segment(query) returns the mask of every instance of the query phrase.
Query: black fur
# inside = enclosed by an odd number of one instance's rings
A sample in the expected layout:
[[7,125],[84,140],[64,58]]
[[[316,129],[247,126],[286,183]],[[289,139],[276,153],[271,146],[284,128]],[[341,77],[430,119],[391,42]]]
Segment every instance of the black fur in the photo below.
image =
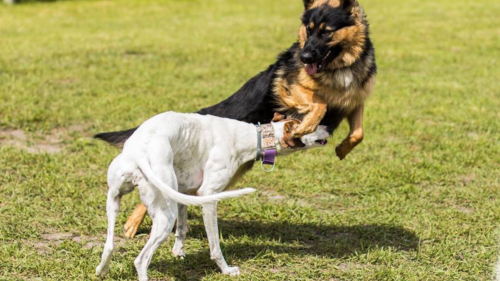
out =
[[347,10],[333,7],[326,5],[318,7],[305,11],[301,19],[303,24],[307,26],[311,21],[317,23],[324,23],[329,26],[333,28],[333,30],[338,30],[345,27],[350,26],[355,24],[350,14]]
[[201,109],[198,113],[204,115],[211,115],[239,120],[242,121],[255,124],[259,122],[264,123],[268,123],[271,121],[276,110],[276,103],[274,100],[274,95],[272,94],[273,82],[275,75],[277,64],[272,64],[267,70],[262,72],[248,81],[235,93],[225,100],[213,106]]
[[94,138],[103,140],[113,145],[119,146],[123,146],[124,142],[133,134],[138,127],[137,127],[130,129],[121,131],[109,132],[99,133],[95,135],[94,134]]

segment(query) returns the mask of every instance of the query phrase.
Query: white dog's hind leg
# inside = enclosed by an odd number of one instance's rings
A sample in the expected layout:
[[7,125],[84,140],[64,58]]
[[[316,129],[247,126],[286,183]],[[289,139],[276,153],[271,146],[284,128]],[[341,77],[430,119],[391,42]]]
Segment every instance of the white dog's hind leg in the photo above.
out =
[[[145,179],[138,183],[141,194],[141,199],[146,206],[153,221],[151,234],[149,239],[145,246],[134,262],[140,281],[148,280],[147,273],[147,269],[150,263],[155,250],[160,246],[169,235],[172,230],[178,214],[178,208],[177,203],[168,197],[164,197],[161,191]],[[165,153],[159,153],[150,155],[149,159],[154,173],[158,175],[163,182],[177,190],[177,179],[172,164],[172,159],[171,154]]]
[[173,227],[176,217],[177,207],[175,202],[166,202],[167,206],[163,205],[147,207],[153,220],[151,233],[148,241],[141,252],[135,260],[134,262],[140,281],[144,281],[148,280],[147,273],[147,269],[151,261],[153,255],[156,250],[168,237]]
[[103,277],[108,273],[111,256],[113,249],[114,230],[116,219],[119,209],[121,197],[118,189],[114,186],[110,186],[108,191],[106,207],[108,223],[107,237],[102,256],[101,262],[96,269],[96,275]]
[[209,242],[211,259],[215,261],[218,266],[221,270],[223,274],[227,274],[233,276],[240,275],[239,267],[229,267],[226,262],[222,254],[220,247],[218,228],[217,221],[217,203],[210,204],[202,205],[203,218]]
[[176,257],[184,258],[185,254],[183,246],[187,231],[187,206],[182,204],[178,203],[178,209],[177,226],[175,236],[175,243],[172,250],[173,255]]

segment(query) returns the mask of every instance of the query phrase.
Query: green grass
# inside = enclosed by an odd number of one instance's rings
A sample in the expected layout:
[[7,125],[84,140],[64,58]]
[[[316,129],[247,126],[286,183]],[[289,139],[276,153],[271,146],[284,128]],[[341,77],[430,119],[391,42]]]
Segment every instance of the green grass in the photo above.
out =
[[[379,68],[376,90],[365,109],[365,141],[341,163],[334,155],[334,147],[348,131],[344,123],[326,148],[279,159],[277,171],[268,175],[256,168],[238,185],[258,187],[258,194],[219,204],[223,253],[230,264],[241,267],[242,277],[230,278],[222,275],[210,259],[199,208],[189,208],[191,231],[188,235],[186,260],[177,260],[170,255],[172,240],[162,245],[149,268],[150,279],[181,280],[489,280],[498,251],[497,239],[500,222],[500,60],[500,3],[496,0],[469,1],[361,0],[370,19]],[[107,165],[119,151],[88,137],[97,132],[133,127],[158,112],[170,110],[189,112],[215,103],[235,92],[243,83],[272,63],[277,55],[296,40],[302,6],[301,0],[135,1],[67,1],[0,7],[0,131],[22,129],[28,139],[0,142],[0,280],[92,280],[99,261],[106,227],[105,202]],[[132,262],[144,244],[151,224],[148,219],[137,239],[120,241],[120,248],[114,255],[108,280],[133,280],[137,278]],[[22,146],[35,146],[42,142],[56,143],[63,151],[51,154],[30,153]],[[117,227],[117,233],[138,200],[136,192],[124,199]],[[45,234],[68,233],[79,238],[56,239]]]

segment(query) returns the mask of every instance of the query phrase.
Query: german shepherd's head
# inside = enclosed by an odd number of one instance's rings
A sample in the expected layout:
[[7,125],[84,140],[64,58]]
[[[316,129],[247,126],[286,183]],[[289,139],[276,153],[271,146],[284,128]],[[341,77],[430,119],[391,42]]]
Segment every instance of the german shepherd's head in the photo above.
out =
[[319,73],[328,69],[334,69],[348,66],[355,62],[363,52],[368,29],[367,23],[364,17],[364,13],[356,0],[304,0],[305,11],[302,17],[302,24],[299,34],[299,40],[301,48],[300,56],[300,60],[304,63],[307,74],[312,75]]

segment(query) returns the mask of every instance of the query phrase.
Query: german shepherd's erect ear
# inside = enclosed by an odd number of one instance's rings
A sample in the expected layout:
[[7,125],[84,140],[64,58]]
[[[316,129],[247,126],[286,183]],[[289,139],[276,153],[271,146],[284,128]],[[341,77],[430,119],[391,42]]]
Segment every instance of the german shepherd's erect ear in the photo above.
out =
[[308,10],[312,5],[315,1],[316,0],[303,0],[304,4],[305,11],[306,10]]
[[345,10],[350,11],[353,7],[357,5],[356,0],[340,0],[340,7]]
[[356,4],[356,0],[303,0],[305,10],[309,10],[313,5],[316,2],[320,2],[316,6],[327,3],[331,6],[340,7],[345,10],[349,10],[353,8]]

